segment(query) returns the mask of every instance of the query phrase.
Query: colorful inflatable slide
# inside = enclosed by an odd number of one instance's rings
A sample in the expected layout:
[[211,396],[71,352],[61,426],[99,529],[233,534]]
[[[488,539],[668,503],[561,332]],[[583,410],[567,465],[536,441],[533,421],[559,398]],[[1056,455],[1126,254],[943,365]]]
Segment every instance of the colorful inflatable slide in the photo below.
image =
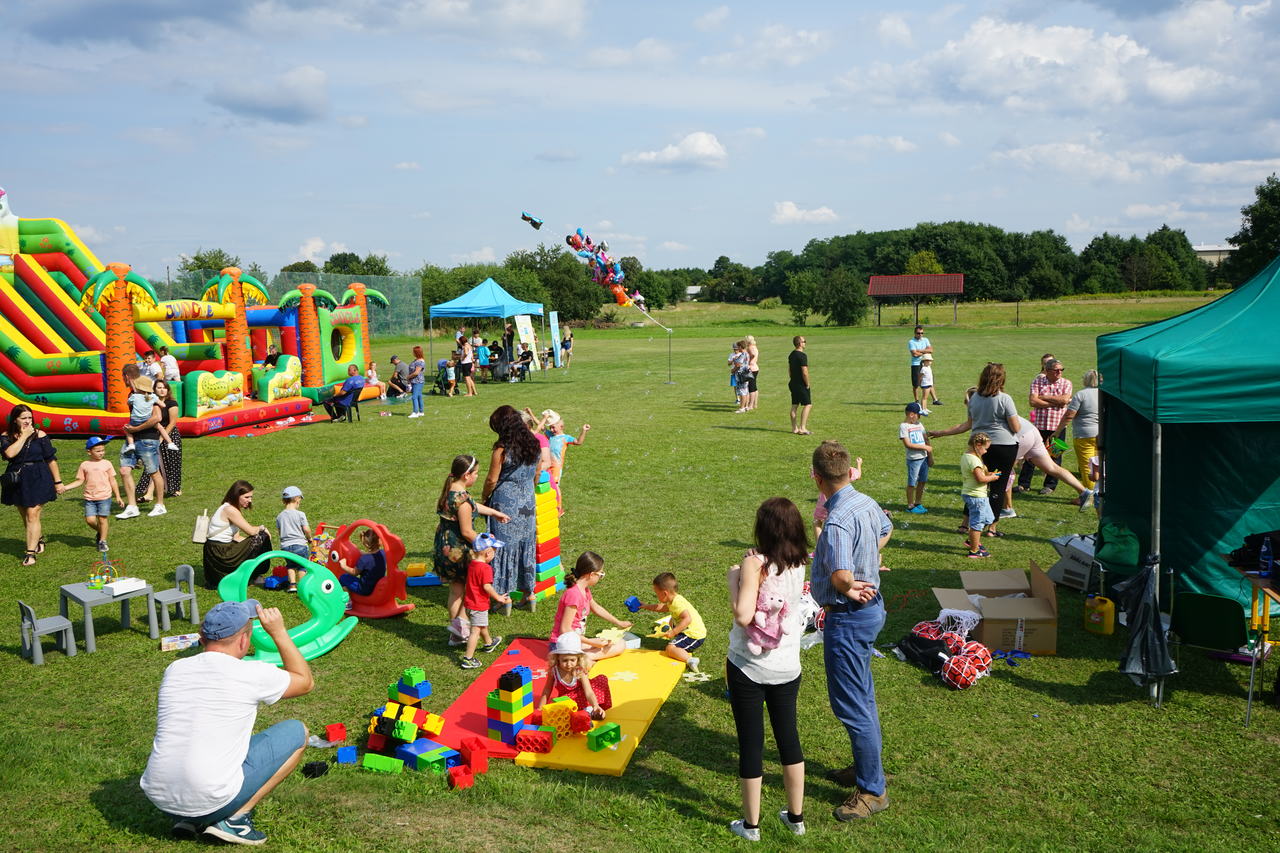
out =
[[[369,363],[368,303],[387,305],[383,295],[356,282],[343,294],[342,307],[331,294],[305,283],[271,306],[261,282],[231,266],[209,281],[200,298],[160,302],[150,284],[126,264],[101,264],[64,221],[56,219],[22,219],[12,214],[4,191],[0,188],[0,419],[21,402],[33,408],[39,428],[54,434],[118,434],[129,415],[120,369],[140,354],[164,346],[178,361],[181,379],[169,384],[181,408],[180,429],[184,435],[198,435],[306,413],[314,404],[327,399],[346,378],[349,363],[364,371]],[[278,344],[281,354],[274,369],[262,367],[270,343]]]

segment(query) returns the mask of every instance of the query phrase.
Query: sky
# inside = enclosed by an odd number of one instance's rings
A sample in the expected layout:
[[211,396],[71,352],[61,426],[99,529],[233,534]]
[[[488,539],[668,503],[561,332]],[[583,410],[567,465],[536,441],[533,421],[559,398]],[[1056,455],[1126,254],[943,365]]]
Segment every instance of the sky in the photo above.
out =
[[[102,261],[125,261],[154,279],[199,248],[222,248],[270,271],[305,257],[321,263],[334,251],[386,254],[395,269],[494,261],[583,228],[618,256],[635,255],[649,268],[710,267],[720,255],[755,266],[774,250],[800,251],[810,239],[952,220],[985,222],[1016,231],[1053,229],[1079,250],[1100,232],[1143,235],[1163,224],[1185,230],[1192,243],[1218,244],[1237,231],[1255,186],[1280,168],[1280,0],[917,3],[761,2],[596,2],[580,0],[6,0],[0,8],[6,70],[1,76],[0,181],[17,216],[64,218]],[[522,210],[546,221],[539,232],[520,220]]]

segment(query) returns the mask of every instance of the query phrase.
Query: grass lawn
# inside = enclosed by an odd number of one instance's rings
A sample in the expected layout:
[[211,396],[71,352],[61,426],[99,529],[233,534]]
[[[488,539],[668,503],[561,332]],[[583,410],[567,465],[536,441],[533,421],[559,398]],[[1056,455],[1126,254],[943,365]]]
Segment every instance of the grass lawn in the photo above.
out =
[[[568,561],[588,547],[604,555],[609,572],[596,598],[618,614],[631,593],[652,601],[651,578],[672,570],[710,628],[702,659],[713,680],[676,686],[622,778],[523,769],[499,760],[471,791],[453,793],[434,775],[385,776],[344,768],[312,781],[295,774],[258,808],[258,823],[278,850],[521,849],[640,850],[728,849],[738,844],[725,827],[738,813],[735,736],[724,692],[722,664],[730,621],[723,576],[749,545],[755,508],[766,496],[788,495],[807,517],[815,501],[808,456],[819,438],[839,438],[866,461],[861,488],[892,511],[898,528],[885,553],[884,593],[892,611],[880,641],[887,644],[938,611],[929,587],[958,585],[957,571],[974,569],[953,529],[959,521],[959,437],[939,440],[925,516],[903,513],[903,451],[896,435],[909,380],[903,328],[806,329],[814,387],[813,438],[789,433],[785,362],[794,329],[784,311],[684,305],[659,317],[674,322],[672,384],[667,384],[667,335],[654,328],[577,332],[574,367],[519,385],[482,385],[478,400],[429,398],[425,419],[407,420],[408,407],[365,404],[360,424],[315,424],[255,438],[209,438],[186,442],[184,494],[163,518],[113,523],[111,556],[158,587],[169,586],[177,563],[199,564],[200,548],[189,542],[194,515],[215,508],[231,480],[244,476],[258,487],[252,520],[272,524],[284,485],[299,485],[311,523],[373,518],[404,537],[412,560],[430,559],[435,501],[452,455],[488,452],[487,414],[500,403],[560,410],[572,432],[585,420],[593,425],[587,445],[569,450],[562,540]],[[776,756],[767,750],[763,839],[807,849],[981,849],[1200,850],[1275,849],[1280,842],[1269,771],[1280,753],[1280,714],[1264,703],[1243,729],[1245,668],[1210,662],[1189,649],[1162,710],[1115,670],[1125,632],[1103,638],[1082,631],[1082,595],[1062,590],[1059,655],[1005,666],[963,693],[892,657],[874,661],[892,806],[863,826],[838,825],[829,814],[843,796],[821,773],[849,762],[848,740],[827,705],[821,648],[805,651],[800,724],[809,767],[806,838],[785,837],[770,814],[784,803]],[[128,630],[100,608],[97,653],[67,658],[50,650],[44,668],[20,660],[13,622],[0,657],[4,755],[0,781],[11,809],[0,848],[18,850],[181,850],[137,786],[154,734],[156,687],[173,654],[159,652],[140,619]],[[419,607],[405,618],[364,622],[333,652],[312,662],[317,684],[313,694],[260,711],[259,726],[297,716],[314,731],[338,721],[354,730],[403,667],[421,664],[435,686],[427,709],[441,712],[472,679],[445,645],[442,588],[411,592]],[[962,420],[961,394],[987,360],[1005,361],[1020,409],[1041,352],[1054,351],[1075,383],[1093,363],[1096,329],[1073,324],[1134,322],[1184,310],[1198,300],[1150,313],[1151,305],[1062,306],[1064,327],[1004,328],[975,315],[973,325],[930,328],[942,400],[928,424],[948,426]],[[28,601],[40,615],[56,614],[59,585],[84,580],[96,558],[78,498],[46,507],[47,552],[34,569],[20,569],[19,529],[11,510],[0,533],[0,599]],[[1052,497],[1027,497],[983,569],[1052,564],[1051,536],[1093,529],[1092,513],[1078,513],[1065,486]],[[731,341],[754,332],[762,347],[761,411],[734,416],[725,363]],[[494,619],[497,634],[546,636],[553,609]],[[299,602],[280,593],[261,594],[293,623],[306,618]],[[71,441],[58,443],[63,470],[71,473],[84,453]],[[407,343],[375,343],[380,363]],[[217,598],[201,590],[202,609]],[[312,749],[306,761],[333,755]]]

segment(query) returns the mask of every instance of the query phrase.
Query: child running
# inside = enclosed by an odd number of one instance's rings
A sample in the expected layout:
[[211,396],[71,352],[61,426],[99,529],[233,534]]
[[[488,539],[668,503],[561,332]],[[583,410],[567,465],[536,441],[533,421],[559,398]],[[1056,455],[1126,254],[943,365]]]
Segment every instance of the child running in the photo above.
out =
[[80,464],[75,479],[64,487],[64,492],[84,484],[83,499],[86,524],[96,533],[96,547],[101,552],[108,552],[107,538],[112,496],[117,505],[123,506],[115,469],[112,463],[105,458],[105,446],[109,439],[93,436],[86,440],[85,447],[89,458]]
[[689,671],[698,672],[700,659],[692,655],[705,641],[707,633],[702,617],[686,598],[680,594],[676,576],[670,572],[664,572],[655,577],[652,583],[659,604],[642,604],[640,609],[657,612],[670,612],[673,621],[663,633],[669,640],[662,655],[685,663]]
[[471,546],[472,558],[468,566],[464,602],[470,622],[470,631],[465,653],[459,664],[464,669],[482,668],[483,664],[474,656],[479,642],[483,638],[484,644],[479,650],[489,654],[501,646],[503,636],[491,638],[488,626],[491,600],[503,604],[511,604],[511,596],[497,593],[493,585],[493,569],[491,564],[497,549],[503,547],[505,543],[486,532],[476,536]]
[[[276,522],[279,535],[280,549],[305,559],[310,559],[310,544],[313,534],[306,515],[299,509],[304,494],[297,486],[288,486],[282,492],[283,510],[277,515]],[[288,581],[287,592],[296,593],[298,578],[306,573],[304,569],[299,569],[293,562],[286,562]]]
[[439,519],[434,541],[434,572],[449,586],[447,610],[449,618],[448,629],[450,646],[466,644],[470,634],[469,624],[463,615],[465,586],[467,581],[466,556],[478,534],[474,525],[477,516],[488,516],[504,523],[510,520],[509,516],[476,502],[468,491],[477,481],[479,460],[468,453],[455,456],[435,508]]
[[[604,576],[603,558],[591,551],[584,551],[576,561],[573,571],[574,583],[561,595],[549,640],[554,644],[560,635],[572,632],[583,636],[588,613],[594,613],[619,628],[626,630],[632,626],[633,622],[620,620],[603,607],[594,601],[592,590]],[[592,665],[599,660],[620,655],[627,649],[622,639],[611,641],[584,637],[581,641],[584,653]]]
[[961,470],[963,479],[962,494],[967,516],[967,534],[968,558],[979,559],[990,557],[989,551],[981,545],[982,531],[994,521],[988,494],[988,484],[999,479],[999,472],[988,472],[982,461],[982,457],[991,444],[990,438],[984,432],[973,432],[970,437],[966,451],[961,457]]
[[612,705],[611,700],[601,701],[603,697],[611,695],[606,691],[608,676],[601,674],[592,679],[589,675],[591,663],[588,655],[583,652],[583,638],[577,632],[567,632],[562,634],[551,644],[548,659],[548,672],[542,692],[536,701],[535,709],[541,709],[550,699],[566,696],[574,700],[580,709],[588,711],[593,720],[605,719],[605,712]]
[[356,564],[353,568],[341,556],[338,562],[344,573],[339,578],[340,583],[349,593],[366,596],[372,593],[378,581],[384,577],[386,572],[386,556],[377,533],[372,528],[363,528],[360,533],[360,544],[364,553],[358,559]]
[[929,457],[933,448],[927,443],[925,430],[920,423],[921,405],[915,401],[905,406],[905,422],[900,424],[899,436],[906,450],[906,463],[907,473],[906,490],[907,512],[918,514],[926,513],[927,509],[921,503],[928,477],[929,465]]

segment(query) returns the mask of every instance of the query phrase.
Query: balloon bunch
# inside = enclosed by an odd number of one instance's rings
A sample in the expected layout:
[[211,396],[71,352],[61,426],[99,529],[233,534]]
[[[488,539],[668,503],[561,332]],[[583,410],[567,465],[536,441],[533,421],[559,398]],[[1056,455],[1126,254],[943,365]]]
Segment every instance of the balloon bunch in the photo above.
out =
[[608,246],[606,242],[594,243],[581,227],[576,232],[566,236],[566,243],[582,258],[589,262],[594,282],[610,290],[619,306],[627,306],[633,304],[633,297],[628,296],[622,284],[626,276],[620,263],[611,259],[608,254]]

